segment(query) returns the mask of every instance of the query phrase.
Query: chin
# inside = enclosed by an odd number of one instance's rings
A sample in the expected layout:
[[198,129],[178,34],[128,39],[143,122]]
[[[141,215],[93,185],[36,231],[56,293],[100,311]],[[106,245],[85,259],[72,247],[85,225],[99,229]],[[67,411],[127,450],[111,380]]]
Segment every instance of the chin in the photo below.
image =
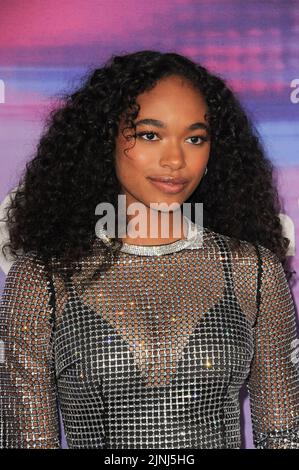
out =
[[[174,212],[180,210],[180,208],[182,204],[182,202],[176,201],[170,201],[172,202],[166,201],[156,201],[158,202],[153,202],[151,203],[159,204],[159,207],[157,208],[153,207],[151,208],[152,210],[164,213],[169,213]],[[178,206],[176,207],[163,207],[163,204],[168,206],[172,204],[176,204]]]

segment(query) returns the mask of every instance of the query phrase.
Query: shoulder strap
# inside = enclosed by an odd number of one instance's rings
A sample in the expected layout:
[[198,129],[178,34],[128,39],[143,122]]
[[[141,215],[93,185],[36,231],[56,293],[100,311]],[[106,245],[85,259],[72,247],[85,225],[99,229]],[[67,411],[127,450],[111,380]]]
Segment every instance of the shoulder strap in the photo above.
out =
[[234,296],[234,286],[231,262],[231,253],[228,245],[224,237],[217,233],[215,233],[215,240],[219,248],[220,254],[220,258],[222,262],[224,275],[225,276],[226,286],[225,288],[227,293],[229,293]]
[[47,279],[49,283],[48,285],[50,293],[50,299],[49,301],[52,308],[51,322],[54,329],[55,325],[55,319],[56,307],[56,303],[55,290],[53,280],[51,276],[47,273]]
[[[51,317],[50,321],[52,325],[52,338],[55,333],[55,329],[56,325],[55,326],[56,310],[56,300],[54,284],[52,276],[50,275],[48,271],[46,271],[46,276],[49,283],[48,286],[50,293],[50,297],[49,302],[52,309]],[[59,424],[58,428],[59,436],[59,442],[61,446],[62,438],[62,424],[61,426],[62,421],[60,405],[60,404],[57,392],[56,395],[56,405],[59,415]],[[56,386],[56,391],[58,387],[56,373],[56,371],[54,374],[54,378]]]
[[253,326],[255,326],[259,313],[260,309],[261,289],[262,266],[262,261],[260,251],[258,245],[259,244],[254,244],[255,249],[257,254],[258,259],[257,274],[257,289],[256,298],[257,312],[256,319]]

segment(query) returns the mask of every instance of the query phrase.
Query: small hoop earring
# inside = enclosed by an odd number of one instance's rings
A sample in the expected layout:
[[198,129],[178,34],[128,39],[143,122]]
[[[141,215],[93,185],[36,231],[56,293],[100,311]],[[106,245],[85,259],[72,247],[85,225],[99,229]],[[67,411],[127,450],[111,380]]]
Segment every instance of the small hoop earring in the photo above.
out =
[[204,176],[207,174],[208,170],[206,167],[205,171]]

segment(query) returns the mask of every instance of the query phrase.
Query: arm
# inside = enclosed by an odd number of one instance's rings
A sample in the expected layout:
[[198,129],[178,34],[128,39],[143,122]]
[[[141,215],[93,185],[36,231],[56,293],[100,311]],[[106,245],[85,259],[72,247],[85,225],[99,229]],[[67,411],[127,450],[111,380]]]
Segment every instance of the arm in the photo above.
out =
[[298,353],[296,358],[296,350],[298,351],[298,341],[296,331],[295,309],[283,267],[276,255],[266,248],[259,244],[259,249],[261,256],[262,265],[260,297],[260,307],[253,330],[255,349],[249,376],[246,383],[249,394],[253,431],[253,436],[255,447],[260,449],[271,448],[299,448],[299,370]]
[[1,388],[0,409],[0,448],[59,448],[59,421],[56,403],[56,394],[52,342],[53,330],[51,320],[52,309],[50,305],[50,293],[47,279],[42,263],[33,259],[31,255],[24,255],[15,261],[8,273],[0,305],[0,384]]

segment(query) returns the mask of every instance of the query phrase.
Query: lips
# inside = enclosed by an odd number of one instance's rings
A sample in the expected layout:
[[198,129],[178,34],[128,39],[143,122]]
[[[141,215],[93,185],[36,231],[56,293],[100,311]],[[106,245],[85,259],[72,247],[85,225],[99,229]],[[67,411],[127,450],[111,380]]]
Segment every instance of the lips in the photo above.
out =
[[163,176],[159,176],[155,177],[150,177],[148,178],[154,181],[157,181],[165,183],[178,184],[184,184],[188,182],[189,181],[185,178],[179,177],[178,178]]
[[[165,178],[149,178],[149,179],[153,185],[161,191],[168,194],[176,194],[182,191],[185,187],[187,183],[187,181],[182,179],[169,179],[169,178],[165,180]],[[172,181],[183,181],[185,182],[175,183]]]

